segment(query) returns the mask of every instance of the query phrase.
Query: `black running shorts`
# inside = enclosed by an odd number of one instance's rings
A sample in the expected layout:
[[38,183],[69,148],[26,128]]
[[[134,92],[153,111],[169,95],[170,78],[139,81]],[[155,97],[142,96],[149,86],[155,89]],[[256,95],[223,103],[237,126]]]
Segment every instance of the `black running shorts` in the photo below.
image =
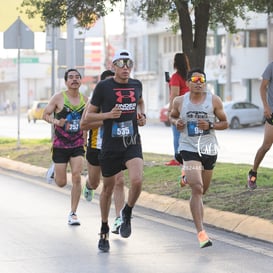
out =
[[214,167],[217,159],[217,155],[211,155],[201,154],[201,157],[198,153],[183,150],[179,152],[184,162],[185,161],[189,161],[194,160],[192,161],[197,161],[201,162],[201,163],[204,168],[204,170],[213,170]]
[[267,118],[266,121],[271,125],[273,125],[273,113],[272,113],[270,118]]
[[125,163],[129,160],[135,158],[143,158],[141,145],[136,144],[138,145],[132,145],[128,146],[126,150],[121,152],[117,151],[113,152],[114,151],[105,151],[101,150],[99,157],[101,168],[102,176],[107,177],[113,176],[122,170],[126,169]]
[[71,148],[57,148],[53,147],[52,152],[52,159],[54,163],[68,163],[71,157],[84,156],[85,152],[83,146],[79,146],[81,147]]
[[90,164],[94,166],[100,166],[99,157],[99,155],[101,150],[100,149],[92,148],[88,146],[87,148],[86,155],[86,159],[88,162]]

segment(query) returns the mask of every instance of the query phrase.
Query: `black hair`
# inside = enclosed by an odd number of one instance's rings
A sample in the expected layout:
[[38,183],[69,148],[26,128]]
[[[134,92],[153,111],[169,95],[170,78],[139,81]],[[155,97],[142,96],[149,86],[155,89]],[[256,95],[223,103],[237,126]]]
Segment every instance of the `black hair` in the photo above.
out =
[[198,68],[194,68],[189,71],[187,75],[187,80],[190,80],[192,76],[194,73],[198,73],[203,74],[206,79],[206,74],[205,73],[201,68],[197,67]]
[[71,68],[71,69],[66,70],[65,74],[64,75],[64,80],[67,81],[68,77],[68,73],[72,71],[74,71],[78,73],[81,79],[82,77],[79,71],[76,69]]
[[102,73],[100,76],[100,79],[103,80],[107,78],[108,77],[113,76],[116,74],[112,71],[110,70],[106,70],[103,72]]
[[184,53],[176,53],[174,57],[174,67],[183,79],[185,79],[187,78],[187,74],[190,69],[189,61],[187,55]]

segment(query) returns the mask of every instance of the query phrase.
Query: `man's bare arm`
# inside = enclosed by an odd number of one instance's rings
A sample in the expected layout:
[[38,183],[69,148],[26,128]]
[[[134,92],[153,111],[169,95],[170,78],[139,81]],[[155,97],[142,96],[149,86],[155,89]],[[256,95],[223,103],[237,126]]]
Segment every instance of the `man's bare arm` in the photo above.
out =
[[89,120],[86,118],[86,114],[88,109],[89,103],[87,103],[81,118],[80,125],[81,129],[84,130],[88,130],[98,128],[103,125],[103,121],[102,120],[96,121]]

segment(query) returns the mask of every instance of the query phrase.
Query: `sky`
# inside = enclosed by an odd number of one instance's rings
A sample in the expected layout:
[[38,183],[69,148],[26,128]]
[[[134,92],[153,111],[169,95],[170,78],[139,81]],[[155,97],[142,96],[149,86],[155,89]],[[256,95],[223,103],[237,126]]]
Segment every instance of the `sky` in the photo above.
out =
[[113,12],[112,12],[105,17],[105,21],[107,32],[108,33],[112,35],[119,34],[121,34],[123,31],[123,16],[120,14],[122,13],[124,9],[124,5],[123,0],[122,2],[116,5]]
[[41,21],[38,17],[34,19],[28,19],[28,17],[26,14],[22,13],[19,12],[18,7],[20,7],[22,0],[9,0],[7,1],[1,1],[0,18],[1,18],[0,25],[0,32],[4,32],[5,31],[15,22],[18,17],[20,17],[24,23],[28,25],[29,28],[33,31],[41,31],[40,24],[41,26]]

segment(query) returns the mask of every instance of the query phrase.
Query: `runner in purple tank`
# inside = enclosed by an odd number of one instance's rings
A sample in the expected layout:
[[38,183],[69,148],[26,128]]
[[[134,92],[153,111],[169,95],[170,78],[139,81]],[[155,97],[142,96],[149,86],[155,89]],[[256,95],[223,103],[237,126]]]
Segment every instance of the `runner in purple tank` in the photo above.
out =
[[52,152],[52,159],[54,163],[54,177],[56,184],[60,187],[64,187],[67,183],[67,170],[68,162],[70,165],[72,177],[71,202],[71,210],[68,217],[68,224],[73,225],[79,225],[80,223],[76,213],[81,194],[81,173],[83,169],[84,159],[84,146],[86,143],[86,133],[80,129],[80,120],[86,103],[88,98],[79,92],[79,88],[81,85],[81,74],[75,69],[70,69],[65,72],[64,78],[67,90],[53,95],[44,111],[43,119],[54,126],[54,134]]

